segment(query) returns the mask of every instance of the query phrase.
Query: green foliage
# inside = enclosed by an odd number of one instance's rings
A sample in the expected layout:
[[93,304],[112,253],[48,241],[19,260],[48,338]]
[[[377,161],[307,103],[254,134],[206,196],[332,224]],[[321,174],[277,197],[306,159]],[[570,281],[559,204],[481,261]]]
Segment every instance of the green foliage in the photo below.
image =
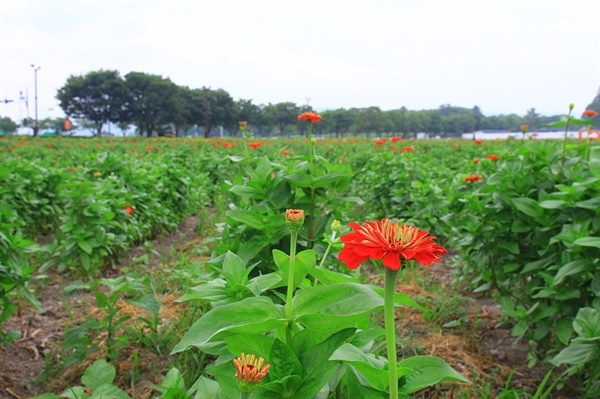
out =
[[37,396],[32,399],[59,399],[63,398],[74,399],[130,399],[130,396],[113,384],[116,374],[115,366],[102,359],[96,361],[88,367],[81,378],[82,386],[77,386],[69,388],[60,395],[57,395],[48,393]]

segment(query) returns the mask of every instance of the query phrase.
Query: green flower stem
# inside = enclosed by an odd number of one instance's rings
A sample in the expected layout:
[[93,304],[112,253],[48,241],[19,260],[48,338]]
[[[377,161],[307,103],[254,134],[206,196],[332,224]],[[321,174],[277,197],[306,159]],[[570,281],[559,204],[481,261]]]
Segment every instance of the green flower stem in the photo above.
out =
[[398,399],[398,382],[397,365],[396,342],[395,322],[394,311],[394,301],[396,281],[400,269],[396,270],[385,268],[384,306],[385,329],[387,350],[389,379],[389,387],[390,399]]
[[[330,239],[329,244],[324,254],[320,264],[319,263],[319,268],[323,269],[324,263],[325,261],[330,252],[334,242],[336,238],[336,231],[333,231]],[[318,284],[318,280],[316,277],[313,284],[313,286],[317,286]]]
[[[308,119],[308,133],[307,133],[309,144],[309,168],[310,174],[312,179],[316,178],[315,163],[315,159],[314,144],[312,140],[312,122]],[[314,185],[315,184],[311,183],[311,199],[309,219],[309,225],[308,238],[312,247],[313,242],[312,241],[314,237],[314,224],[316,219],[315,212],[315,190]]]
[[250,395],[250,393],[248,392],[240,392],[240,399],[248,399]]
[[290,256],[288,275],[287,292],[285,310],[285,314],[286,318],[291,320],[292,316],[292,299],[293,295],[294,273],[296,253],[296,247],[297,241],[298,231],[291,231]]

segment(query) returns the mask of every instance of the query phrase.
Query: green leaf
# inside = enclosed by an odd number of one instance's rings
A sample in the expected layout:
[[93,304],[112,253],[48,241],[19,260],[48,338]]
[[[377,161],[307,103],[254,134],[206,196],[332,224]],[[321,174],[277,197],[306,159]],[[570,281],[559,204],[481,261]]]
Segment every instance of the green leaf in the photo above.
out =
[[93,249],[87,241],[83,240],[78,240],[77,243],[80,248],[86,253],[91,256]]
[[196,394],[195,398],[199,399],[206,398],[223,399],[224,395],[220,387],[218,382],[206,377],[201,376],[193,387],[196,388]]
[[513,203],[518,210],[534,218],[540,218],[543,214],[542,208],[540,206],[536,201],[530,198],[522,197],[511,198]]
[[347,274],[337,272],[322,268],[315,268],[310,271],[309,274],[317,279],[322,283],[326,285],[329,285],[344,282],[352,282],[359,283],[359,280]]
[[[361,384],[359,378],[364,378],[358,375],[359,371],[354,368],[349,368],[346,373],[348,398],[352,398],[354,396],[358,398],[365,399],[389,399],[389,394]],[[400,394],[399,399],[411,398],[407,396]]]
[[406,375],[406,384],[399,388],[399,392],[405,394],[413,393],[427,387],[432,386],[438,383],[448,381],[455,381],[469,383],[471,382],[456,371],[442,359],[432,356],[415,356],[398,362],[398,367],[400,367],[414,370],[414,372]]
[[556,209],[561,207],[567,203],[566,201],[560,200],[547,200],[539,202],[539,206],[545,209]]
[[224,279],[218,278],[188,289],[182,297],[177,300],[177,302],[181,302],[193,300],[198,300],[214,302],[224,301],[229,298],[229,296],[225,287],[226,283]]
[[222,271],[226,280],[229,285],[234,285],[238,284],[242,285],[246,285],[248,281],[247,278],[248,274],[251,270],[251,268],[247,268],[245,262],[238,256],[231,251],[227,251],[224,258]]
[[593,359],[597,358],[600,354],[598,350],[598,345],[594,343],[572,343],[570,345],[563,349],[560,353],[550,360],[550,363],[556,366],[563,364],[579,365],[584,364]]
[[580,259],[575,261],[570,262],[562,266],[557,272],[553,280],[552,285],[554,286],[562,283],[566,277],[575,274],[581,273],[585,271],[589,268],[587,260]]
[[261,230],[265,229],[265,224],[263,215],[252,211],[246,210],[229,210],[226,215],[228,219],[229,218],[237,222],[245,225],[254,229]]
[[99,387],[105,384],[112,384],[116,375],[116,370],[114,366],[103,359],[95,361],[91,366],[89,366],[86,370],[81,378],[81,382],[87,387],[94,391]]
[[589,171],[590,170],[591,175],[597,178],[600,178],[600,146],[595,146],[590,149]]
[[579,238],[572,243],[575,245],[590,247],[593,247],[600,248],[600,237],[581,237],[583,238]]
[[297,292],[293,299],[292,307],[293,315],[297,317],[297,321],[303,324],[308,328],[319,330],[334,330],[352,326],[358,321],[383,308],[383,298],[371,289],[360,284],[352,283],[341,283],[328,286],[320,286],[304,289]]
[[555,332],[558,339],[562,344],[566,345],[568,344],[573,330],[572,325],[573,325],[572,321],[568,318],[561,318],[556,324],[555,328],[556,328]]
[[76,399],[85,399],[90,397],[85,391],[84,387],[78,386],[74,386],[76,387],[71,387],[66,389],[61,395],[61,398]]
[[275,339],[268,358],[271,365],[269,372],[272,380],[279,380],[291,375],[302,375],[302,367],[298,359],[292,350],[279,339]]
[[381,360],[377,359],[371,354],[367,354],[358,348],[351,344],[347,343],[338,348],[330,358],[330,360],[338,360],[350,364],[360,372],[373,388],[382,391],[387,391],[389,387],[389,373],[383,369],[384,364]]
[[243,353],[248,354],[254,354],[258,357],[262,357],[265,359],[269,359],[269,355],[274,342],[274,338],[263,335],[253,334],[240,334],[238,335],[234,335],[225,338],[229,352],[238,357]]
[[[305,250],[297,254],[294,269],[294,289],[298,287],[309,272],[315,268],[316,264],[316,254],[314,250]],[[274,260],[280,271],[283,283],[287,283],[290,264],[289,265],[290,256],[279,250],[275,249],[272,251]]]
[[336,373],[340,364],[338,361],[330,361],[329,359],[336,349],[353,336],[356,329],[350,328],[338,332],[332,335],[325,340],[300,355],[300,359],[304,372],[302,385],[298,390],[293,398],[296,399],[312,399],[320,390]]
[[126,393],[119,388],[111,384],[104,384],[95,389],[91,395],[90,399],[132,399]]
[[172,353],[181,352],[191,345],[207,351],[210,343],[233,333],[258,334],[266,333],[283,324],[286,320],[283,314],[283,308],[274,304],[271,299],[264,297],[250,297],[237,302],[216,307],[206,313],[192,325],[184,337],[173,349]]
[[237,195],[241,197],[249,198],[250,197],[256,197],[261,195],[261,193],[257,190],[253,188],[247,186],[239,185],[235,185],[229,189],[230,192]]
[[93,284],[90,282],[74,281],[66,287],[65,287],[63,291],[64,295],[69,296],[76,292],[80,290],[89,290],[91,289]]
[[160,312],[161,304],[156,298],[153,294],[145,294],[136,298],[127,300],[127,303],[145,310],[152,314],[157,314]]

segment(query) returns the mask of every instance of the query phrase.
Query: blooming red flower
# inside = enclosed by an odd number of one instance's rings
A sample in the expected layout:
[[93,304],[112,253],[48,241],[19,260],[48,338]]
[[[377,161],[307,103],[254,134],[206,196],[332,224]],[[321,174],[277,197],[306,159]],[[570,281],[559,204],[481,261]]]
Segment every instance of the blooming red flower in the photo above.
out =
[[483,141],[481,140],[475,140],[474,143],[478,145],[482,145],[483,143]]
[[582,115],[583,115],[591,118],[596,116],[599,114],[596,111],[592,110],[587,110],[582,113]]
[[47,146],[46,144],[46,148],[51,149],[53,148],[53,145],[52,144],[48,144]]
[[467,176],[464,180],[466,182],[481,181],[482,179],[482,177],[481,176],[472,174],[472,175]]
[[249,142],[248,144],[251,148],[255,149],[263,145],[262,144],[261,142]]
[[487,156],[487,158],[493,161],[497,161],[501,158],[499,156],[492,154],[491,154]]
[[532,137],[538,137],[539,135],[539,134],[534,132],[534,133],[531,134]]
[[435,236],[428,236],[429,232],[412,226],[400,225],[396,222],[391,223],[384,217],[381,221],[364,222],[362,226],[352,222],[348,224],[355,232],[341,236],[341,240],[345,244],[338,258],[346,264],[349,269],[355,269],[364,261],[368,259],[382,259],[383,265],[393,270],[398,270],[401,266],[401,258],[408,260],[413,259],[425,265],[440,261],[440,256],[445,254],[446,250],[434,242]]
[[377,145],[383,145],[385,142],[385,140],[384,140],[380,139],[382,140],[378,140],[374,143]]
[[410,152],[414,151],[414,147],[410,146],[406,146],[408,147],[404,147],[403,150],[406,152]]
[[306,120],[312,123],[316,123],[322,119],[320,115],[314,112],[305,112],[298,116],[298,121]]
[[393,137],[392,137],[391,141],[394,142],[396,142],[402,140],[400,137],[395,136]]
[[125,209],[129,215],[133,215],[134,211],[132,207],[128,205],[125,205]]
[[473,161],[473,163],[477,163],[480,162],[480,158],[475,158]]
[[132,153],[136,153],[138,151],[135,149],[130,149],[131,154]]
[[286,156],[286,155],[290,155],[290,152],[285,150],[280,151],[280,154]]

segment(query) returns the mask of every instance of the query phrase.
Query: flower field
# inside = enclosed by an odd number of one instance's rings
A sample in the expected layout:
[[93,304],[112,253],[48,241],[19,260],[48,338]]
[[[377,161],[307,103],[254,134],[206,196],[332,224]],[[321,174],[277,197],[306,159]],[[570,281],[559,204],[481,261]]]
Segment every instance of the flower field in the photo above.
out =
[[[0,397],[233,398],[523,398],[600,397],[600,146],[597,141],[509,140],[505,141],[365,139],[310,140],[311,128],[321,117],[307,113],[308,139],[198,138],[0,138],[0,364]],[[477,353],[489,363],[484,368],[461,347],[443,352],[439,343],[462,339],[479,345],[501,330],[508,332],[492,347]],[[15,371],[30,360],[32,374],[25,376]],[[19,365],[8,364],[20,348],[25,348]],[[510,364],[506,350],[523,364]]]

